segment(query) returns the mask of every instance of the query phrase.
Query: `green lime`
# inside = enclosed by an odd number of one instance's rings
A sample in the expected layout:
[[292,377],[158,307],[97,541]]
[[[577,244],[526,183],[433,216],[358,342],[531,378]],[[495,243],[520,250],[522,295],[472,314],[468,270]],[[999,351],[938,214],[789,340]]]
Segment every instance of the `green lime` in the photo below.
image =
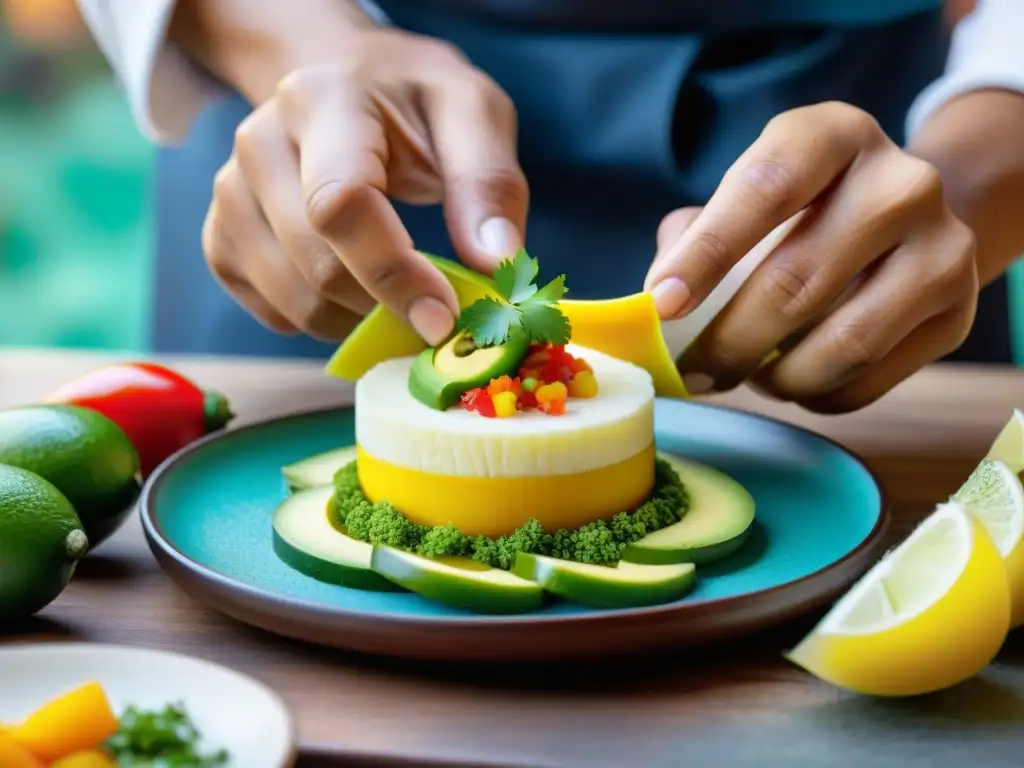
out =
[[135,501],[140,490],[139,457],[127,436],[113,421],[92,410],[70,405],[31,405],[0,411],[0,463],[27,469],[43,477],[58,489],[73,504],[93,548],[109,536],[121,523]]
[[0,619],[14,619],[27,617],[39,611],[59,596],[70,580],[78,561],[88,551],[89,543],[79,518],[68,499],[53,485],[38,475],[27,470],[0,464]]

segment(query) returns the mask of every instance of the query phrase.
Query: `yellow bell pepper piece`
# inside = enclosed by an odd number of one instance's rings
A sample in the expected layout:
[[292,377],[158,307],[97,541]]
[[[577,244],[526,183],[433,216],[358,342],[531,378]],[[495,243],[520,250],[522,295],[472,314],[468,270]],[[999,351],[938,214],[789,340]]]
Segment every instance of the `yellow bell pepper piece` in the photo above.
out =
[[4,768],[43,768],[43,763],[30,751],[11,736],[9,731],[0,731],[0,765]]
[[44,705],[11,731],[9,735],[43,761],[51,762],[84,750],[93,749],[113,735],[118,730],[118,721],[101,686],[93,681],[71,691]]

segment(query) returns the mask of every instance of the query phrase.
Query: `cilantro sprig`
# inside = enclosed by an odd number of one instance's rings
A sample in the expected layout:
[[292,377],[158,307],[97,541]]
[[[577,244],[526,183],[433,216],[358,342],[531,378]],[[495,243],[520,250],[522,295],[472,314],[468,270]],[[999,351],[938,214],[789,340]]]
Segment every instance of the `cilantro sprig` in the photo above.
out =
[[478,346],[491,346],[505,343],[512,333],[521,331],[527,335],[531,343],[567,344],[571,336],[570,320],[556,306],[566,293],[565,278],[562,274],[538,289],[535,281],[540,269],[537,260],[529,256],[525,250],[520,249],[513,259],[501,262],[493,275],[499,296],[481,298],[461,311],[458,322],[459,329],[469,334]]

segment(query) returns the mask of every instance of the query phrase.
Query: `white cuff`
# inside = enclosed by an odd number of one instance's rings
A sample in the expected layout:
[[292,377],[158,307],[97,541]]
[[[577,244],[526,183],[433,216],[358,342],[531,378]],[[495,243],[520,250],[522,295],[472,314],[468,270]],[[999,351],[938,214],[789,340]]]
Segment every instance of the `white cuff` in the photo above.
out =
[[1024,2],[1020,0],[978,0],[975,10],[959,22],[953,33],[945,74],[925,89],[917,98],[909,111],[906,122],[906,135],[908,145],[925,122],[943,106],[956,97],[975,90],[995,88],[1024,93],[1024,47],[1021,43],[1021,36],[1024,31]]
[[112,67],[126,93],[135,121],[143,133],[156,142],[169,143],[180,141],[185,137],[194,118],[216,87],[214,83],[191,63],[183,53],[164,39],[177,0],[77,0],[83,18]]
[[[157,143],[176,143],[185,138],[195,117],[211,97],[226,90],[196,66],[174,45],[166,41],[166,34],[177,0],[77,0],[83,18],[125,90],[136,124],[146,136]],[[356,1],[378,23],[385,24],[387,20],[371,0]]]

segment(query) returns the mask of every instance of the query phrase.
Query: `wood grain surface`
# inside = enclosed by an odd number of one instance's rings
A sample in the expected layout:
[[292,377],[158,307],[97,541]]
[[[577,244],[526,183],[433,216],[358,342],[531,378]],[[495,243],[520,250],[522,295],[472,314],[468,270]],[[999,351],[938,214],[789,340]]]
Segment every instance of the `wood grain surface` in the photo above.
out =
[[[267,683],[284,695],[296,718],[304,756],[301,766],[407,764],[561,766],[760,766],[765,765],[1024,766],[1024,642],[1012,635],[998,661],[976,679],[941,694],[908,701],[870,701],[823,685],[780,659],[780,653],[812,624],[813,616],[754,638],[690,654],[585,664],[466,668],[371,659],[283,640],[224,618],[183,594],[158,568],[134,519],[84,562],[69,589],[37,618],[0,634],[7,642],[76,640],[121,643],[180,651],[228,665]],[[1024,404],[1024,371],[938,365],[919,374],[878,403],[856,414],[821,418],[740,390],[715,400],[731,406],[774,416],[828,435],[867,458],[892,496],[898,537],[963,481],[1015,406]],[[349,391],[321,373],[321,363],[175,358],[166,361],[202,384],[226,392],[239,415],[237,424],[344,402]],[[32,350],[0,352],[0,407],[35,400],[69,378],[115,358],[108,356]]]

